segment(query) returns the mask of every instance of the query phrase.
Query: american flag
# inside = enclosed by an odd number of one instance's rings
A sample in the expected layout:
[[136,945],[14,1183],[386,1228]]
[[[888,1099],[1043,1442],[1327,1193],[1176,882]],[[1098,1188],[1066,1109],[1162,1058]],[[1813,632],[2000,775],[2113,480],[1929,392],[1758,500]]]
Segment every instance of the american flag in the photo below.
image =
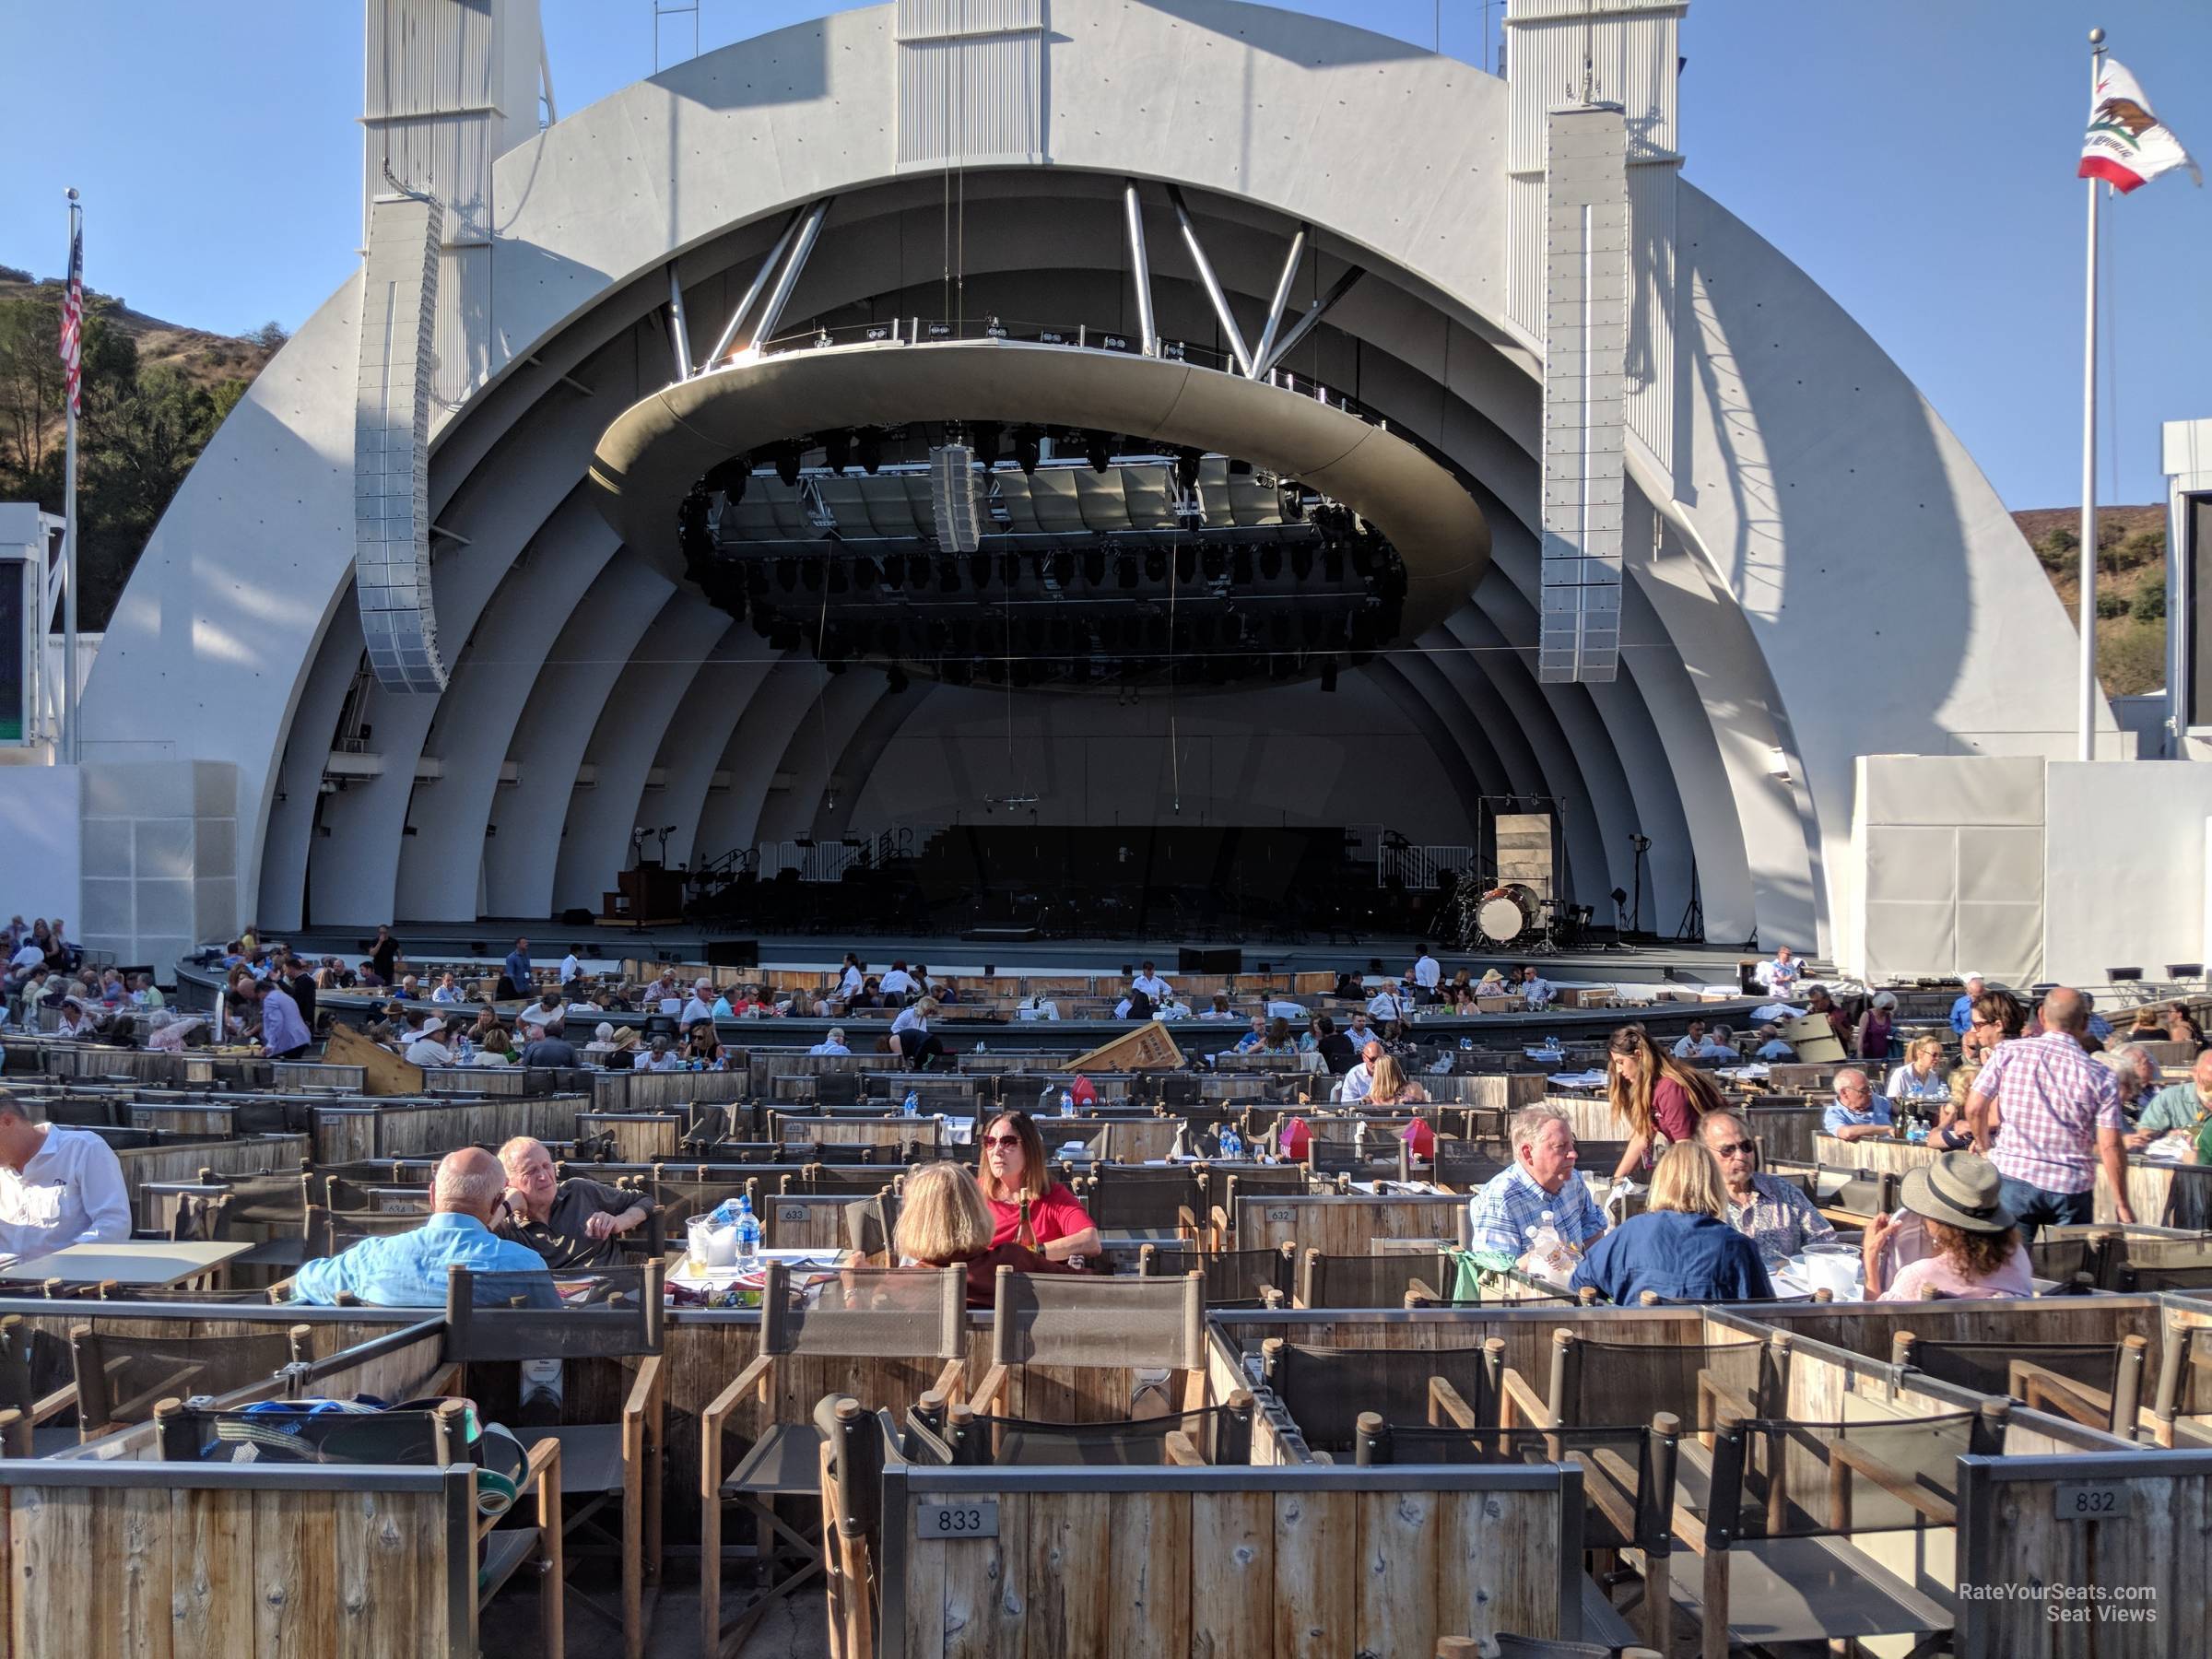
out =
[[83,306],[82,235],[81,226],[73,229],[66,292],[62,307],[59,354],[65,370],[66,392],[71,415],[80,414],[80,398]]

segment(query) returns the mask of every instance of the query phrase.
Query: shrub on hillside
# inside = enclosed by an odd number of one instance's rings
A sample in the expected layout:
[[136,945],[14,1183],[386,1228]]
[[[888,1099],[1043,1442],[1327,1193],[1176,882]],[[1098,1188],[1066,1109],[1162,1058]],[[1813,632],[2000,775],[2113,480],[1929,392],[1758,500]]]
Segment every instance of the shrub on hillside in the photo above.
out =
[[2167,617],[2167,589],[2165,578],[2161,575],[2145,582],[2136,594],[2131,612],[2139,622],[2160,622]]

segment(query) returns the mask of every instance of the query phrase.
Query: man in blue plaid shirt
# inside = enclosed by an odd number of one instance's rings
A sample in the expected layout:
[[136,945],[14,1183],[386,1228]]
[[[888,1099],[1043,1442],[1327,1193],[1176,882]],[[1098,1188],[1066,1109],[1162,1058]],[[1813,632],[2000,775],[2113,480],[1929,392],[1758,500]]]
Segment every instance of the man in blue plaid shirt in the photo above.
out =
[[1604,1214],[1576,1171],[1577,1152],[1570,1114],[1557,1107],[1539,1103],[1523,1109],[1512,1121],[1510,1131],[1514,1166],[1485,1184],[1470,1200],[1472,1250],[1517,1259],[1526,1251],[1547,1211],[1560,1239],[1579,1251],[1607,1230]]

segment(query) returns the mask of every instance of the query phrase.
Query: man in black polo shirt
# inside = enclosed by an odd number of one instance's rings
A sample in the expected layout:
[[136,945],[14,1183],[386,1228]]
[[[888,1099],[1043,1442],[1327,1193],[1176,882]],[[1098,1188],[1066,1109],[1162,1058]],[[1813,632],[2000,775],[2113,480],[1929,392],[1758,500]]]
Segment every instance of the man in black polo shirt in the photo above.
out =
[[618,1265],[622,1256],[615,1240],[642,1223],[651,1212],[649,1205],[614,1188],[588,1179],[558,1180],[553,1161],[542,1142],[521,1136],[501,1147],[499,1156],[509,1183],[492,1230],[500,1237],[524,1243],[545,1258],[554,1272]]

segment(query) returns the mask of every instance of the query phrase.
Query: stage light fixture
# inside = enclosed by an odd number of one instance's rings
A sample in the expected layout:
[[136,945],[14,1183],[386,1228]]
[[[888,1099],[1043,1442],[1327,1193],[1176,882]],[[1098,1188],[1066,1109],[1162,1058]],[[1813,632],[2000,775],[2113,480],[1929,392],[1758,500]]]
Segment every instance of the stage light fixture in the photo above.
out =
[[856,446],[859,462],[865,473],[873,477],[878,472],[882,463],[883,450],[883,434],[880,429],[863,429],[857,434]]
[[1290,567],[1294,579],[1300,582],[1307,581],[1312,574],[1313,564],[1313,552],[1310,546],[1300,544],[1293,548],[1290,557]]
[[1279,547],[1270,545],[1263,550],[1259,557],[1258,565],[1261,578],[1271,582],[1280,579],[1283,568],[1283,557]]
[[1178,449],[1175,453],[1174,473],[1179,490],[1187,496],[1195,488],[1198,477],[1201,452],[1194,448],[1185,446]]
[[679,547],[688,566],[711,561],[715,551],[713,536],[709,524],[710,498],[704,488],[695,486],[679,503],[677,517]]
[[989,584],[992,571],[992,558],[988,553],[978,552],[971,555],[968,560],[969,579],[971,585],[980,592]]
[[1083,577],[1086,583],[1094,587],[1102,586],[1106,579],[1106,560],[1103,549],[1094,547],[1086,550],[1082,556]]
[[798,561],[791,557],[775,560],[775,576],[778,586],[785,592],[794,591],[798,579]]
[[895,665],[889,668],[887,677],[887,689],[889,694],[896,695],[905,692],[910,687],[909,678],[901,667]]
[[1018,430],[1015,439],[1015,455],[1021,471],[1026,475],[1033,475],[1041,458],[1041,433],[1036,428],[1024,428]]
[[1186,541],[1177,547],[1175,557],[1175,568],[1178,583],[1187,584],[1194,581],[1198,564],[1197,549]]
[[1338,671],[1335,658],[1332,656],[1324,659],[1321,665],[1320,683],[1321,690],[1327,695],[1336,693]]
[[803,585],[808,593],[818,594],[822,592],[824,584],[824,566],[821,560],[810,559],[804,561],[801,566],[801,578]]
[[1156,546],[1147,551],[1144,561],[1145,579],[1149,582],[1157,584],[1166,581],[1168,567],[1168,559],[1165,550]]
[[743,500],[749,482],[751,462],[749,454],[737,454],[730,457],[710,468],[702,479],[702,488],[711,492],[719,492],[733,503]]
[[937,584],[941,592],[947,594],[959,592],[960,584],[958,560],[951,558],[943,558],[938,560],[936,571]]
[[833,475],[842,476],[849,466],[853,435],[850,429],[841,429],[822,435],[821,442],[826,465]]
[[1278,500],[1282,517],[1288,522],[1295,523],[1302,520],[1305,514],[1302,487],[1292,481],[1285,480],[1278,487]]
[[999,456],[1002,430],[1001,423],[994,421],[971,422],[968,429],[974,458],[987,469],[995,463]]
[[1111,435],[1093,429],[1086,429],[1082,435],[1086,458],[1095,473],[1102,475],[1107,471],[1112,462],[1112,443]]
[[1138,582],[1138,565],[1135,555],[1124,554],[1115,559],[1115,571],[1117,587],[1125,590],[1136,588]]
[[779,445],[776,452],[775,469],[778,478],[788,487],[795,487],[799,477],[805,451],[800,441],[793,441]]

